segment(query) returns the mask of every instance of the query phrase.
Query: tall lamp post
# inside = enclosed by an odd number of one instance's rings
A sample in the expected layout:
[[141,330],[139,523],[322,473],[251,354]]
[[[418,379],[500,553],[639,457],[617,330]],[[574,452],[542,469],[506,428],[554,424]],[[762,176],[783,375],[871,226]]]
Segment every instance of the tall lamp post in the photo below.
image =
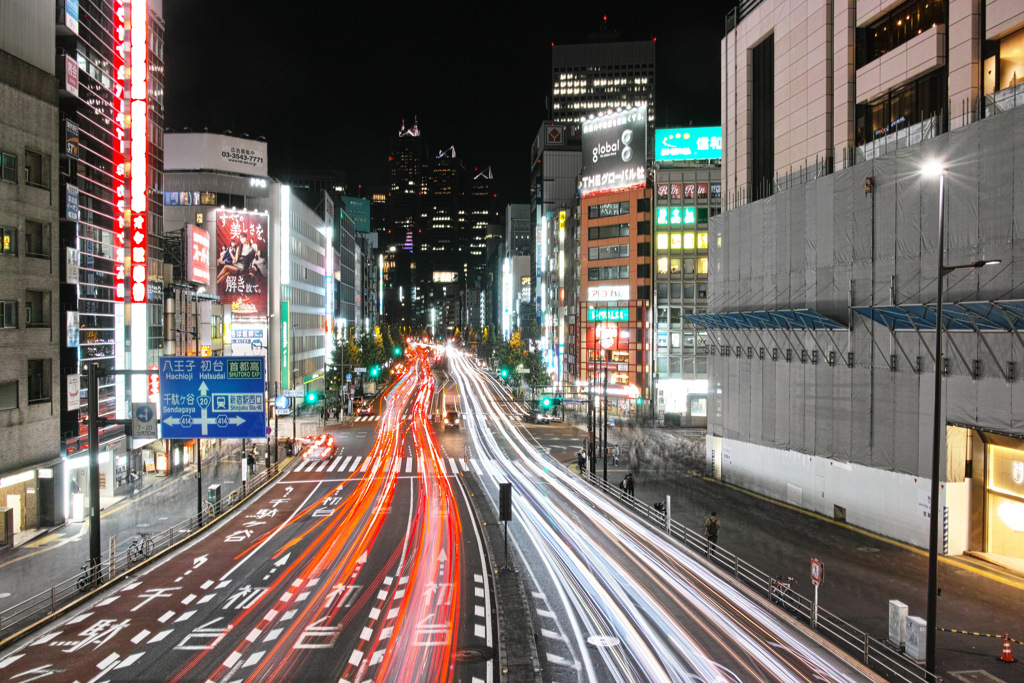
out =
[[937,261],[937,289],[933,420],[930,502],[928,584],[926,626],[926,670],[934,677],[936,673],[936,647],[937,577],[939,530],[939,486],[941,451],[940,446],[944,420],[941,410],[941,394],[943,369],[942,342],[943,320],[943,289],[945,276],[954,270],[979,268],[987,265],[998,264],[1001,260],[984,260],[953,266],[944,266],[944,186],[948,170],[939,163],[931,163],[921,171],[926,175],[939,177]]

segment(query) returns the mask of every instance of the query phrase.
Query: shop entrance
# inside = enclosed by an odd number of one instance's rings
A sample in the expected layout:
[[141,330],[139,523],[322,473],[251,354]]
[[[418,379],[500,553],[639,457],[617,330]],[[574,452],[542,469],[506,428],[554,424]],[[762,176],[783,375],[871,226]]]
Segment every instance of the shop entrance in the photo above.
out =
[[6,507],[11,508],[13,512],[13,533],[17,534],[23,531],[22,524],[22,506],[21,502],[22,498],[20,495],[7,494],[6,499]]
[[1024,561],[1024,442],[1003,437],[996,443],[987,435],[983,435],[986,442],[984,545],[986,552]]

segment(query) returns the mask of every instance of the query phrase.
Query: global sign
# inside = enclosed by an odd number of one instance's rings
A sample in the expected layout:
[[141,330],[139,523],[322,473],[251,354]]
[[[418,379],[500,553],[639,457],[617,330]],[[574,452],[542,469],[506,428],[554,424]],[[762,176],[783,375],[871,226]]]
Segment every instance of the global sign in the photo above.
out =
[[647,105],[612,113],[582,121],[583,172],[581,180],[581,191],[584,196],[597,193],[633,187],[643,186],[646,182]]
[[722,128],[718,127],[683,128],[675,129],[659,129],[655,131],[655,160],[662,161],[722,159]]
[[627,322],[629,319],[629,308],[608,308],[600,309],[590,308],[588,311],[588,321],[593,322]]

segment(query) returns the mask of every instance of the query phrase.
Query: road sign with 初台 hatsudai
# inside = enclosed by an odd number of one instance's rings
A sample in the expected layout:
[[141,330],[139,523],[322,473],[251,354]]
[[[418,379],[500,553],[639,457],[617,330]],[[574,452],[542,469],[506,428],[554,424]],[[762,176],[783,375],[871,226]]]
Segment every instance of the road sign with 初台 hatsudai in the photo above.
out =
[[224,357],[206,358],[194,357],[165,357],[160,359],[161,415],[161,438],[264,438],[266,429],[265,386],[265,370],[262,357]]

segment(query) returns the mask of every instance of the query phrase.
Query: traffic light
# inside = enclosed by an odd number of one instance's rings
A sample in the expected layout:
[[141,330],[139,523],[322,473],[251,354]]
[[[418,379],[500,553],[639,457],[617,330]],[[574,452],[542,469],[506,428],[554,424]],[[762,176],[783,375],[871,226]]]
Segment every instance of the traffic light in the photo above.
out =
[[543,408],[546,409],[550,408],[553,404],[552,399],[548,397],[546,397],[542,399],[541,403]]
[[309,403],[314,403],[318,402],[319,398],[318,394],[314,391],[309,391],[306,395],[306,401]]
[[379,365],[377,366],[373,366],[370,370],[370,376],[373,377],[378,377],[380,372],[380,367]]
[[400,347],[395,347],[393,351],[393,355],[397,357],[401,355],[401,351]]
[[506,368],[502,368],[501,371],[501,377],[504,379],[508,378],[509,374],[509,370]]
[[641,406],[643,402],[643,400],[641,396],[638,396],[636,399],[636,404],[637,406]]

